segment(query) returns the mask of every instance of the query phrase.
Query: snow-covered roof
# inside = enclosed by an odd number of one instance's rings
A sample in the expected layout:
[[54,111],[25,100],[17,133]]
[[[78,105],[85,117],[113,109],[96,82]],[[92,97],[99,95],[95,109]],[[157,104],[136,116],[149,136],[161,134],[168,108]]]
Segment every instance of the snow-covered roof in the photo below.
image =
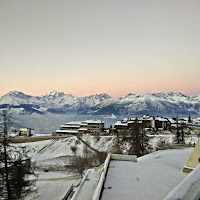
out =
[[165,122],[169,120],[166,119],[161,117],[156,117],[155,120],[161,121]]
[[[150,200],[148,199],[159,200],[164,199],[169,193],[173,189],[185,178],[187,174],[181,172],[182,168],[186,163],[193,149],[192,147],[187,149],[158,151],[148,155],[138,158],[137,162],[129,161],[118,160],[114,160],[110,159],[108,165],[107,160],[110,157],[108,156],[106,160],[104,165],[104,169],[98,182],[96,189],[94,190],[92,198],[87,198],[87,194],[86,192],[84,198],[96,200],[99,199],[99,194],[101,194],[101,200],[114,200],[119,199],[128,200],[132,199],[143,200]],[[104,176],[104,170],[108,174]],[[91,189],[86,187],[85,191]],[[105,180],[104,184],[101,183]]]
[[73,125],[61,125],[60,128],[73,128],[71,127],[75,128],[79,128],[81,126],[76,124],[75,124]]
[[169,151],[165,151],[156,152],[152,154],[139,158],[138,162],[122,161],[111,160],[110,163],[107,174],[102,195],[102,200],[108,200],[120,199],[127,200],[132,199],[143,200],[147,199],[160,200],[166,197],[168,193],[186,177],[186,174],[180,172],[184,165],[187,161],[189,154],[184,156],[184,151],[176,150]]
[[200,163],[182,182],[172,190],[164,200],[179,200],[177,199],[187,200],[191,199],[192,200],[199,199],[200,197],[200,186],[199,188],[200,182]]
[[153,120],[153,117],[150,117],[146,120]]
[[81,125],[87,125],[87,122],[81,122]]
[[65,125],[80,125],[81,123],[81,121],[73,121],[65,123]]
[[22,128],[20,128],[19,131],[28,131],[28,128],[24,127]]
[[168,121],[173,124],[177,122],[171,118],[168,118]]
[[85,128],[79,128],[78,131],[87,131],[89,129]]
[[130,118],[130,120],[134,121],[136,118]]
[[56,133],[78,133],[78,130],[56,130]]
[[200,118],[195,118],[197,119],[191,119],[194,121],[198,121],[199,123],[200,119]]
[[79,187],[73,197],[72,200],[87,200],[92,199],[94,191],[97,185],[99,178],[101,174],[101,173],[96,171],[93,169],[89,169],[85,175],[82,181],[81,182]]
[[134,121],[129,121],[126,123],[131,124],[129,123],[134,123]]
[[180,120],[188,121],[188,118],[180,118]]
[[105,121],[97,120],[85,120],[87,121],[83,121],[89,124],[90,123],[105,123]]
[[117,121],[115,124],[115,126],[128,126],[128,124],[121,121]]

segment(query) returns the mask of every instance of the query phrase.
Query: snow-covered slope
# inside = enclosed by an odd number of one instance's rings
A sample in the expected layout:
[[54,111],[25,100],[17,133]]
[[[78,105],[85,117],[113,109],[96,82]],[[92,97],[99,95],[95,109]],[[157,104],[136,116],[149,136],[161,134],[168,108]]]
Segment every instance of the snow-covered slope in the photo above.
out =
[[200,95],[190,96],[186,96],[180,93],[157,93],[151,94],[147,93],[140,95],[135,94],[131,93],[126,96],[118,98],[112,98],[107,94],[99,94],[79,98],[75,97],[70,94],[65,94],[61,92],[53,91],[41,96],[33,96],[27,95],[21,92],[14,91],[7,94],[0,98],[0,108],[10,107],[16,110],[21,113],[68,113],[102,115],[109,115],[113,114],[118,115],[136,115],[140,114],[163,115],[173,115],[178,113],[184,115],[194,115],[196,116],[200,114]]

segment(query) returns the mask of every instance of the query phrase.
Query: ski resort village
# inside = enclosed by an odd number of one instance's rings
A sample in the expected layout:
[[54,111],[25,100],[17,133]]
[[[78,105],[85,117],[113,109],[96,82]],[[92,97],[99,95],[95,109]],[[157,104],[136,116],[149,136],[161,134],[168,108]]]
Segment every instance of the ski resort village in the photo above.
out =
[[[136,117],[128,117],[117,120],[109,126],[105,126],[105,121],[100,119],[90,119],[79,121],[70,121],[60,125],[56,130],[51,133],[38,134],[34,128],[26,127],[21,127],[16,130],[12,124],[10,129],[9,125],[11,118],[10,111],[2,109],[1,118],[1,150],[2,154],[1,167],[1,199],[9,199],[41,200],[45,199],[50,200],[122,200],[120,199],[129,200],[133,199],[142,200],[148,199],[157,200],[200,200],[200,142],[199,138],[200,134],[200,118],[184,117],[171,117],[143,115]],[[16,181],[18,186],[14,185]],[[8,188],[10,193],[8,197]]]

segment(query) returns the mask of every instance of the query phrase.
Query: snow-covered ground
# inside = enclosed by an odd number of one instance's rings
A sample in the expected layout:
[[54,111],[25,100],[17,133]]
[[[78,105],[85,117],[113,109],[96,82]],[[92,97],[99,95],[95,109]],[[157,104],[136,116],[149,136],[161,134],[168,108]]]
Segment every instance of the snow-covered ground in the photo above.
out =
[[[74,136],[69,138],[55,139],[41,141],[37,142],[26,143],[22,144],[28,146],[30,150],[29,155],[35,163],[38,171],[35,173],[38,174],[38,180],[36,184],[38,188],[38,192],[34,197],[28,198],[39,200],[46,199],[50,200],[57,199],[61,199],[65,195],[72,183],[77,183],[77,177],[64,170],[65,170],[65,166],[69,164],[70,158],[73,154],[70,147],[77,147],[77,151],[76,154],[82,156],[84,151],[85,145]],[[186,148],[188,149],[176,150],[176,154],[170,153],[174,150],[168,150],[156,152],[140,158],[138,160],[141,162],[151,162],[160,164],[160,162],[176,169],[176,171],[180,171],[186,163],[189,156],[192,151],[192,148]],[[84,135],[83,140],[90,144],[90,146],[101,151],[112,152],[114,137],[110,136],[97,136]],[[163,140],[165,140],[165,144],[168,143],[172,143],[174,135],[155,135],[150,138],[150,145],[155,149],[159,143]],[[179,164],[176,161],[177,156],[184,161],[180,161]],[[128,148],[130,146],[128,144],[124,144],[124,148]],[[192,141],[196,143],[197,138],[193,137]],[[44,169],[48,169],[50,172],[44,172]],[[190,141],[192,139],[187,138],[186,141]],[[170,164],[168,163],[170,159]]]
[[[68,164],[70,156],[72,156],[73,152],[71,151],[71,147],[76,147],[77,149],[76,154],[80,156],[82,156],[84,151],[85,146],[82,142],[78,140],[76,136],[75,136],[68,138],[56,139],[46,140],[37,142],[25,143],[29,148],[30,150],[29,154],[33,161],[36,162],[36,166],[40,167],[47,168],[55,166],[63,166]],[[104,151],[112,153],[113,146],[113,142],[114,142],[116,138],[111,136],[95,136],[85,135],[84,137],[83,135],[83,140],[88,142],[87,143],[92,147],[98,150],[99,151]],[[174,136],[175,135],[153,135],[155,136],[150,136],[149,145],[153,148],[154,152],[157,146],[163,141],[165,141],[165,144],[172,144]],[[199,138],[195,137],[188,136],[186,139],[186,143],[196,143],[198,139]],[[124,143],[123,145],[124,151],[126,154],[126,151],[129,147],[129,143]]]
[[[149,135],[150,138],[149,143],[149,145],[153,148],[154,152],[158,146],[162,144],[160,143],[164,142],[165,145],[171,145],[173,143],[175,136],[174,134],[164,134],[160,135]],[[198,137],[193,135],[187,135],[189,136],[185,136],[185,144],[194,144],[194,143],[196,144],[198,140]]]
[[71,186],[72,184],[76,184],[75,185],[80,182],[80,178],[73,174],[71,174],[68,172],[47,172],[35,171],[36,175],[38,175],[38,179],[36,183],[37,190],[33,193],[27,196],[25,200],[33,200],[31,199],[38,200],[60,200],[64,197]]
[[[38,180],[36,181],[37,191],[27,196],[26,200],[32,200],[30,199],[39,200],[45,200],[43,199],[52,200],[59,200],[63,198],[71,186],[73,184],[77,184],[80,180],[78,176],[71,173],[63,166],[69,164],[69,158],[74,154],[71,150],[72,145],[77,147],[77,155],[83,156],[84,144],[81,142],[74,136],[74,137],[64,139],[48,140],[41,141],[37,142],[25,143],[22,145],[26,145],[30,150],[29,155],[34,162],[36,166],[41,171],[35,171],[38,176]],[[101,151],[107,150],[111,145],[112,141],[112,137],[101,137],[99,138],[91,136],[86,136],[82,139],[86,140],[93,147]],[[48,169],[50,172],[44,172],[44,169]]]
[[[30,149],[29,154],[29,155],[35,163],[36,161],[36,166],[41,167],[47,167],[47,168],[55,166],[62,166],[67,165],[69,160],[68,158],[73,155],[73,153],[70,148],[75,146],[77,148],[76,155],[82,156],[83,154],[84,149],[85,145],[74,136],[73,137],[62,139],[54,139],[41,141],[37,142],[27,143],[23,144],[26,145]],[[87,135],[83,137],[83,140],[88,142],[91,146],[92,147],[99,150],[100,151],[105,151],[110,150],[108,149],[112,147],[112,143],[113,137],[108,136],[106,137],[96,137]]]

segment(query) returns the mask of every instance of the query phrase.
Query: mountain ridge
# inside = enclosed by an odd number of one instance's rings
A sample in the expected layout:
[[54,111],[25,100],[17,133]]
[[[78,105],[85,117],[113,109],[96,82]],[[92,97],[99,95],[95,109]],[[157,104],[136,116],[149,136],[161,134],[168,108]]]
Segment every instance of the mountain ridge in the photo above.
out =
[[103,115],[108,115],[112,114],[119,115],[150,114],[154,114],[158,115],[162,114],[169,115],[177,113],[185,114],[200,115],[200,95],[195,95],[187,96],[183,94],[178,92],[174,93],[173,92],[165,93],[150,93],[138,94],[130,93],[125,96],[117,98],[111,97],[107,93],[93,95],[82,97],[76,97],[70,94],[66,94],[62,92],[52,91],[40,96],[34,96],[28,95],[18,91],[12,91],[0,97],[0,109],[8,108],[8,107],[18,113],[23,114],[40,113],[38,114],[53,113],[59,113],[63,114],[70,113],[82,114]]

